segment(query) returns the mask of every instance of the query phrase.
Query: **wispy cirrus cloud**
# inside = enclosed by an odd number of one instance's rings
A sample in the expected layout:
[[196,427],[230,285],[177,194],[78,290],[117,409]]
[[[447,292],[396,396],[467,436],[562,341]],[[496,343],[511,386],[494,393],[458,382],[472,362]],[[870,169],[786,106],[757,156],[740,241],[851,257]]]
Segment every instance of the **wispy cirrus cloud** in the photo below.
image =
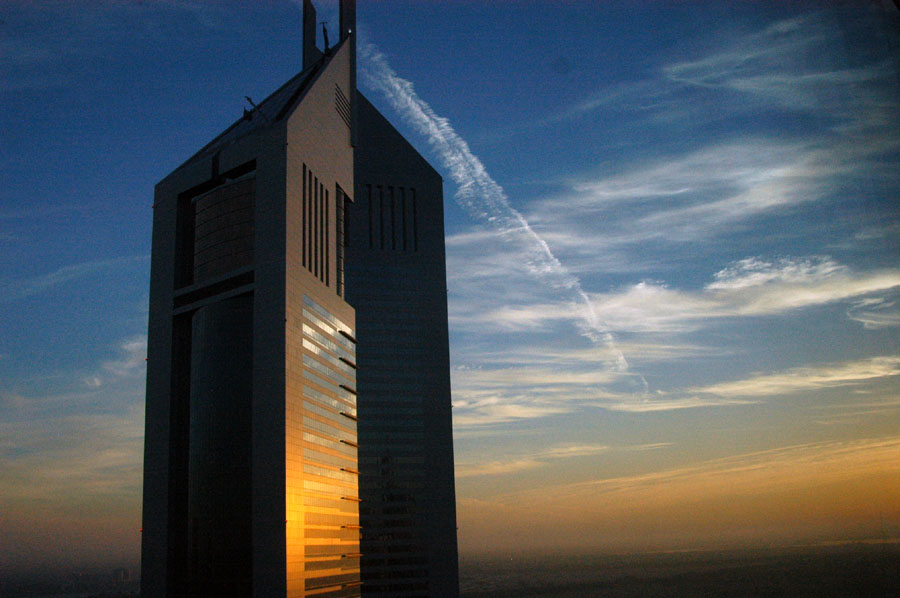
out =
[[[546,119],[543,124],[578,118],[598,110],[626,111],[666,120],[670,125],[673,118],[698,120],[723,119],[773,104],[792,110],[823,113],[842,119],[844,127],[849,120],[867,128],[897,120],[891,90],[894,68],[890,59],[881,54],[869,61],[848,65],[840,59],[847,33],[870,17],[878,19],[878,15],[853,14],[858,23],[850,23],[840,15],[826,10],[781,20],[754,31],[731,32],[727,43],[701,57],[688,57],[662,64],[655,77],[607,87]],[[732,98],[717,96],[712,104],[695,93],[698,89],[734,93]],[[842,20],[845,31],[835,25],[834,19]]]
[[[567,343],[538,350],[530,346],[535,335],[559,333],[559,326],[573,316],[572,304],[522,301],[493,308],[494,296],[469,303],[467,310],[454,312],[453,321],[456,330],[507,333],[503,351],[474,348],[460,358],[465,364],[478,364],[477,368],[456,369],[453,373],[455,421],[460,429],[494,425],[567,414],[589,407],[636,414],[748,405],[763,402],[767,396],[833,388],[869,381],[890,370],[890,358],[817,366],[767,374],[755,374],[745,379],[705,386],[699,385],[638,394],[627,392],[620,372],[596,369],[592,364],[603,360],[600,347],[583,347]],[[647,338],[650,344],[710,327],[716,321],[775,316],[848,300],[873,305],[880,294],[900,287],[900,273],[892,269],[858,272],[827,257],[816,256],[801,258],[744,258],[716,272],[705,286],[693,291],[673,289],[661,283],[643,282],[613,293],[591,295],[598,311],[615,323],[619,332],[629,337],[629,349],[650,361],[661,357],[641,350],[641,338]],[[684,355],[724,356],[722,351],[686,344]],[[663,360],[679,359],[676,345],[668,344]]]
[[203,29],[218,29],[222,28],[221,9],[213,3],[191,2],[172,2],[168,0],[152,0],[147,2],[129,3],[101,1],[78,5],[63,3],[39,3],[22,10],[14,3],[6,5],[4,35],[0,40],[0,54],[5,58],[0,64],[0,93],[40,91],[45,89],[77,85],[79,70],[71,67],[74,62],[106,60],[109,56],[102,48],[121,46],[134,42],[136,38],[154,36],[162,23],[177,19],[180,25],[190,24]]
[[465,399],[459,402],[454,401],[454,408],[458,403],[460,407],[453,413],[453,423],[455,430],[474,426],[478,427],[509,423],[569,413],[574,409],[571,405],[542,403],[529,396],[511,396],[507,393],[482,396],[488,393],[480,393],[481,397]]
[[467,142],[458,135],[447,118],[438,116],[428,104],[419,97],[410,81],[400,78],[387,62],[386,58],[373,44],[363,42],[359,47],[363,66],[361,72],[362,78],[370,88],[380,91],[403,118],[426,138],[457,185],[456,200],[473,218],[487,225],[505,238],[513,240],[521,251],[520,258],[534,277],[559,292],[569,294],[582,308],[581,333],[595,342],[605,344],[615,356],[614,366],[620,371],[628,370],[628,363],[624,355],[616,347],[613,335],[598,317],[578,278],[569,272],[553,253],[547,243],[531,226],[525,217],[510,204],[506,192],[490,175],[479,158],[472,153]]
[[[885,168],[884,155],[900,147],[895,131],[900,124],[900,113],[896,110],[897,83],[893,67],[884,56],[846,68],[836,49],[846,43],[832,19],[841,17],[823,12],[777,22],[758,31],[733,35],[734,41],[699,58],[671,62],[660,68],[657,78],[604,90],[569,113],[573,117],[587,112],[633,110],[667,119],[658,126],[683,128],[694,143],[655,148],[618,161],[617,172],[609,172],[608,160],[602,172],[583,175],[567,182],[564,192],[532,202],[525,214],[562,259],[576,272],[591,268],[589,260],[594,255],[639,248],[651,243],[689,246],[746,230],[770,217],[805,214],[805,210],[819,209],[819,201],[840,200],[853,189],[841,186],[855,179],[897,180],[896,167]],[[733,127],[730,138],[706,137],[698,130],[708,119],[739,119],[761,111],[786,115],[805,113],[827,121],[821,127],[786,131],[778,117],[755,118],[753,128]]]
[[685,490],[692,486],[698,492],[707,491],[734,492],[734,483],[758,493],[776,488],[783,482],[777,474],[802,473],[804,478],[819,477],[823,482],[830,476],[865,475],[866,471],[885,472],[900,468],[895,458],[891,458],[900,447],[900,438],[893,437],[815,442],[786,446],[710,460],[692,466],[680,467],[635,475],[592,480],[549,489],[535,490],[512,494],[505,498],[524,502],[552,496],[572,498],[601,494],[629,494],[638,490],[663,486],[673,491],[677,486]]
[[[872,312],[868,318],[882,326],[890,325],[893,303],[884,301],[880,296],[866,297],[874,294],[890,292],[900,286],[900,273],[895,269],[880,269],[864,272],[858,272],[825,256],[812,257],[767,259],[760,257],[751,257],[740,260],[715,273],[712,281],[699,290],[689,291],[671,288],[663,283],[648,281],[637,283],[615,292],[591,294],[591,298],[597,310],[620,331],[643,332],[683,332],[695,330],[721,318],[769,316],[853,299],[858,321],[866,317],[860,314]],[[538,330],[571,316],[569,304],[522,304],[490,308],[483,305],[458,316],[460,325],[486,326],[502,330]],[[876,306],[884,306],[886,316],[878,319],[874,314]]]
[[861,360],[805,367],[794,368],[776,373],[755,375],[745,379],[691,388],[686,392],[723,397],[776,397],[781,395],[854,385],[876,379],[900,375],[900,356],[879,356]]
[[874,330],[900,326],[900,303],[896,293],[889,297],[867,297],[853,302],[847,313],[848,317],[863,324],[864,329]]
[[677,411],[688,409],[694,409],[714,407],[722,407],[754,404],[760,401],[753,400],[713,397],[683,396],[683,393],[669,393],[659,392],[655,395],[636,397],[625,396],[616,401],[603,402],[599,405],[605,410],[629,413],[647,413]]
[[[570,413],[587,407],[616,412],[644,414],[700,409],[754,405],[793,395],[852,387],[864,389],[874,382],[900,375],[900,357],[888,355],[851,361],[812,365],[768,373],[753,374],[744,378],[669,390],[638,394],[614,390],[615,380],[591,380],[588,372],[583,379],[571,364],[554,371],[538,370],[535,379],[518,380],[519,369],[487,368],[455,374],[454,423],[459,429],[488,426]],[[894,399],[881,397],[878,404],[878,409],[895,409]],[[857,409],[861,406],[850,398],[839,403],[844,411]]]
[[[585,175],[568,182],[564,191],[533,202],[528,206],[527,216],[556,251],[570,261],[616,250],[632,250],[653,242],[666,247],[692,245],[738,231],[743,231],[774,215],[803,214],[805,210],[820,209],[820,201],[831,200],[847,181],[864,179],[881,167],[879,155],[897,145],[896,138],[884,143],[871,137],[864,145],[855,140],[763,137],[741,136],[726,142],[712,142],[689,152],[674,152],[653,160],[633,163],[622,172]],[[895,174],[885,173],[886,178],[896,178]]]
[[562,460],[595,456],[611,452],[628,452],[657,450],[672,445],[669,443],[653,443],[629,446],[611,446],[603,444],[573,444],[553,445],[541,451],[505,459],[475,463],[458,463],[456,467],[456,477],[461,478],[491,475],[500,475],[514,473],[546,466]]
[[146,365],[147,343],[147,335],[140,335],[123,340],[118,347],[120,358],[103,361],[98,369],[84,378],[85,385],[94,388],[98,388],[111,380],[136,376],[143,377]]
[[61,536],[79,544],[86,553],[103,553],[101,547],[110,539],[99,540],[97,535],[117,536],[128,536],[132,542],[138,525],[135,513],[139,512],[143,448],[143,358],[145,342],[140,336],[123,341],[118,348],[118,357],[98,361],[94,374],[70,370],[66,381],[56,380],[53,391],[39,392],[32,388],[21,390],[0,390],[0,460],[3,464],[1,476],[4,491],[0,497],[0,509],[7,516],[0,526],[0,532],[16,544],[3,556],[11,561],[21,558],[28,559],[27,552],[41,543],[35,540],[35,529],[47,534],[60,522],[78,521],[90,526],[91,533],[83,534],[64,524],[60,528]]
[[[9,402],[0,399],[0,464],[0,482],[5,490],[0,495],[0,533],[4,538],[3,568],[33,563],[35,558],[66,564],[86,558],[105,559],[112,553],[119,562],[138,557],[143,449],[143,407],[141,401],[129,395],[140,394],[140,390],[124,385],[117,385],[98,397],[98,392],[35,397],[20,397]],[[11,417],[10,408],[27,413]],[[71,546],[78,546],[77,554],[72,553]]]
[[[511,551],[536,534],[542,538],[542,549],[586,547],[598,550],[630,550],[637,544],[658,549],[715,548],[732,545],[811,542],[882,537],[884,516],[897,513],[895,497],[900,488],[899,437],[888,436],[792,444],[697,462],[692,464],[646,470],[630,475],[600,475],[574,483],[552,484],[511,492],[503,486],[476,499],[459,500],[460,527],[477,526],[482,535],[493,538],[492,550]],[[554,516],[546,520],[532,516],[536,512],[554,512]],[[485,548],[474,545],[463,548],[477,553]],[[529,521],[528,529],[522,529],[522,519]]]
[[727,48],[699,59],[682,61],[664,67],[663,72],[668,80],[690,86],[729,90],[767,102],[773,102],[789,109],[830,114],[843,120],[840,126],[852,125],[854,129],[882,126],[897,120],[889,86],[895,70],[890,58],[881,57],[868,63],[835,67],[822,66],[818,56],[835,54],[835,44],[841,43],[840,32],[829,19],[826,12],[787,19],[774,23],[759,31],[747,34],[737,39]]
[[125,257],[82,262],[65,266],[51,272],[25,279],[13,280],[0,280],[0,303],[11,302],[38,294],[59,285],[92,275],[149,261],[149,256],[130,256]]

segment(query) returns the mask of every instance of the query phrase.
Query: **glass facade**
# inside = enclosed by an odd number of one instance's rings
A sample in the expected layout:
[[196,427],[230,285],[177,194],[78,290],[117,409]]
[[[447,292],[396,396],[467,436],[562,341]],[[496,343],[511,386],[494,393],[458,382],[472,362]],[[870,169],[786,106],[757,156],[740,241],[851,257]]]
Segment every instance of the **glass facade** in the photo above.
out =
[[360,541],[357,444],[355,344],[352,328],[311,297],[305,294],[302,298],[301,319],[293,328],[297,333],[299,357],[295,364],[300,374],[300,392],[295,396],[288,395],[286,428],[286,526],[289,596],[355,597],[360,595]]

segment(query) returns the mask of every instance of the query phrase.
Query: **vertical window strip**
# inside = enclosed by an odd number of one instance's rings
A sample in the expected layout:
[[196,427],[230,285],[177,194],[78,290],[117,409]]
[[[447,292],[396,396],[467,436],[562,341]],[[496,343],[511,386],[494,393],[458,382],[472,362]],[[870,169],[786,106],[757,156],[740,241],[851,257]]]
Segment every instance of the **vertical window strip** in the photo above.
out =
[[330,203],[329,196],[329,192],[326,188],[325,193],[325,212],[324,216],[325,226],[325,242],[324,246],[325,250],[324,266],[325,272],[325,282],[326,286],[330,286],[330,257],[329,230],[330,232],[329,207]]
[[413,236],[413,250],[418,252],[418,233],[417,226],[418,222],[417,217],[417,199],[416,192],[415,188],[411,188],[412,204],[412,214]]
[[308,196],[306,221],[308,252],[307,269],[312,273],[313,267],[313,208],[313,198],[314,192],[313,179],[313,175],[310,169],[308,175],[308,179],[307,192]]
[[343,296],[343,258],[344,212],[344,198],[340,187],[336,187],[336,205],[335,209],[336,223],[336,289],[338,296]]
[[379,199],[379,208],[378,212],[379,220],[380,245],[380,249],[384,249],[384,203],[384,190],[382,185],[378,185]]
[[390,185],[389,189],[390,195],[390,219],[391,227],[390,225],[391,233],[391,249],[394,250],[396,249],[396,229],[395,206],[395,200],[394,187]]
[[343,207],[343,219],[344,223],[342,228],[343,232],[343,247],[350,247],[350,236],[351,232],[350,223],[350,212],[353,201],[352,199],[348,197],[342,192],[344,198]]
[[323,266],[324,256],[324,193],[323,184],[319,182],[319,202],[318,206],[319,210],[318,229],[318,241],[319,245],[318,250],[318,260],[317,265],[318,271],[317,275],[320,281],[324,281],[324,270]]
[[306,181],[307,171],[306,163],[303,163],[302,170],[302,187],[301,218],[300,227],[301,225],[302,247],[302,263],[305,268],[307,265],[306,231],[306,211],[307,199],[306,195],[307,191]]
[[407,209],[406,202],[406,195],[404,187],[400,187],[401,209],[401,219],[402,241],[402,251],[407,251],[407,222],[406,213]]
[[320,245],[319,234],[319,184],[317,176],[314,180],[314,204],[313,231],[314,235],[313,254],[313,268],[312,272],[317,277],[319,273],[319,249]]
[[366,184],[367,192],[367,199],[369,218],[369,249],[373,248],[374,244],[374,235],[373,231],[374,227],[373,213],[372,188],[371,184]]

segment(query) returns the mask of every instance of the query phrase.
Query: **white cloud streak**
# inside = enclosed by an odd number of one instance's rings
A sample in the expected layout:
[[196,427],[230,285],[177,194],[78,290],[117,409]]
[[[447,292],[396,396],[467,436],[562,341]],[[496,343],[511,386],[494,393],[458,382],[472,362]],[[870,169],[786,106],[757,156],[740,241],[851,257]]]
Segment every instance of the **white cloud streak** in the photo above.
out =
[[[723,493],[733,491],[738,483],[743,491],[764,492],[775,489],[789,478],[789,474],[802,474],[805,480],[816,479],[821,483],[833,476],[839,478],[871,472],[879,473],[897,469],[896,451],[900,446],[900,437],[866,438],[849,441],[825,441],[782,447],[712,460],[693,465],[637,475],[600,479],[567,485],[520,492],[494,498],[509,504],[520,504],[547,499],[564,500],[569,507],[577,508],[578,503],[568,499],[596,499],[603,495],[626,495],[655,488],[665,488],[667,492],[682,491],[687,495],[715,489]],[[776,478],[771,475],[776,472],[785,474]]]
[[[677,61],[662,68],[657,78],[605,90],[569,114],[575,115],[598,109],[607,114],[645,104],[647,98],[663,97],[665,101],[648,112],[668,122],[647,125],[683,131],[683,137],[695,140],[686,153],[682,146],[651,161],[645,158],[654,151],[639,154],[639,160],[618,174],[585,175],[562,194],[532,203],[525,215],[573,271],[593,267],[588,260],[599,253],[610,256],[617,249],[646,247],[650,243],[691,244],[750,229],[754,222],[777,215],[808,217],[809,210],[825,210],[819,202],[830,200],[844,201],[852,189],[846,184],[854,179],[896,181],[896,168],[883,158],[898,149],[897,72],[884,57],[848,68],[840,50],[846,41],[827,10],[775,23],[759,31],[733,36],[730,45],[695,60]],[[751,133],[713,142],[705,142],[700,123],[710,120],[741,120],[759,110],[776,111],[791,119],[804,112],[824,120],[820,128],[803,132],[775,129],[765,116]],[[614,330],[618,329],[614,319],[606,315]]]
[[509,474],[539,468],[561,460],[576,458],[597,456],[611,451],[620,452],[629,452],[655,450],[670,446],[670,443],[654,443],[620,447],[613,447],[603,444],[585,444],[555,445],[541,451],[513,458],[475,463],[457,463],[456,468],[456,477],[460,478]]
[[26,279],[16,280],[0,280],[0,304],[26,298],[40,293],[59,285],[101,272],[146,261],[150,256],[131,256],[102,260],[83,262],[62,267],[52,272]]
[[848,317],[863,324],[864,328],[871,330],[900,326],[900,306],[896,298],[889,299],[884,297],[867,297],[854,302],[847,312]]
[[[895,269],[880,269],[867,272],[858,272],[825,256],[767,259],[760,257],[749,257],[733,263],[713,275],[713,281],[695,292],[673,289],[659,282],[645,281],[627,287],[617,292],[591,295],[597,310],[608,315],[620,331],[651,333],[687,332],[698,329],[724,318],[769,316],[849,300],[856,300],[848,315],[871,328],[896,325],[896,305],[877,294],[892,292],[900,286],[900,273]],[[471,309],[466,315],[472,325],[491,326],[501,329],[537,328],[557,320],[565,305],[551,306],[538,304],[494,309]]]
[[862,360],[817,366],[795,368],[772,374],[761,374],[745,379],[693,388],[688,391],[699,394],[710,394],[722,397],[770,397],[788,394],[854,385],[880,378],[900,375],[900,356],[880,356]]
[[[599,318],[594,306],[583,289],[577,277],[568,272],[551,251],[545,240],[534,231],[521,213],[511,206],[504,190],[488,173],[483,164],[471,151],[467,143],[456,132],[446,118],[438,116],[429,105],[418,96],[410,82],[397,76],[382,53],[371,43],[361,43],[362,76],[368,86],[381,92],[408,123],[426,137],[457,185],[456,200],[475,219],[487,224],[507,239],[516,240],[526,252],[525,261],[532,275],[553,288],[573,294],[584,307],[582,333],[594,342],[601,342],[612,348],[616,347],[613,335]],[[615,349],[617,370],[624,371],[629,368],[623,353]]]

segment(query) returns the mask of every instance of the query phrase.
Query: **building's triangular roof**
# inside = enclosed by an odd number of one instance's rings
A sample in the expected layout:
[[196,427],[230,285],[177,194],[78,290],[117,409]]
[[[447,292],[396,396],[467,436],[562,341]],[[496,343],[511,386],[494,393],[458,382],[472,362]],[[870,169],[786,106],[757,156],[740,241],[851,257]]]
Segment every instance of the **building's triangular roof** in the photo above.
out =
[[338,44],[312,65],[293,77],[251,110],[245,110],[244,116],[238,120],[182,164],[176,170],[180,169],[194,162],[213,154],[225,146],[257,130],[264,128],[289,116],[322,70],[328,63],[342,44]]

